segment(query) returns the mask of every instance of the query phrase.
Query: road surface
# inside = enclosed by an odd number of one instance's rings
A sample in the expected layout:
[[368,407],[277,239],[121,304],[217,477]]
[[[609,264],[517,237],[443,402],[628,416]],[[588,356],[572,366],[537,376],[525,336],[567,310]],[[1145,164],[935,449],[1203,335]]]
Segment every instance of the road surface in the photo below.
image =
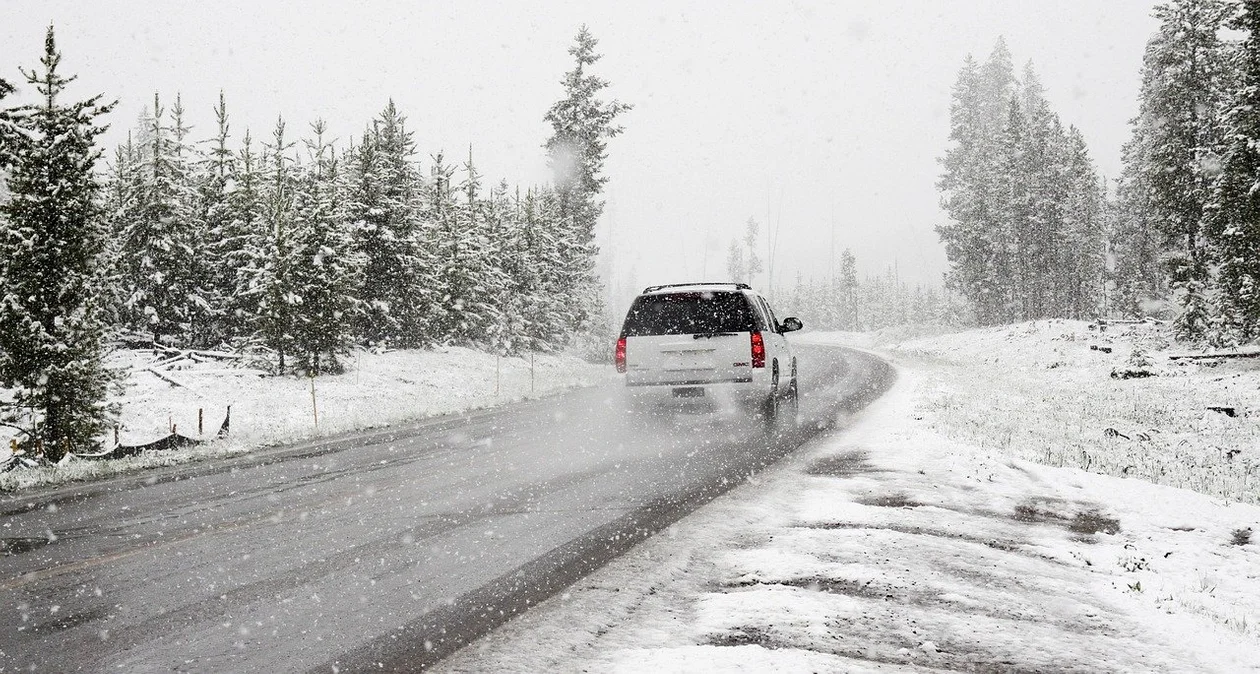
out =
[[290,447],[273,448],[222,462],[155,470],[112,480],[7,496],[0,500],[0,671],[413,671],[435,662],[581,577],[792,451],[800,442],[874,399],[892,382],[891,368],[869,355],[835,347],[801,346],[801,429],[780,442],[769,442],[753,421],[730,415],[690,414],[646,421],[626,419],[618,387],[611,384],[494,410]]

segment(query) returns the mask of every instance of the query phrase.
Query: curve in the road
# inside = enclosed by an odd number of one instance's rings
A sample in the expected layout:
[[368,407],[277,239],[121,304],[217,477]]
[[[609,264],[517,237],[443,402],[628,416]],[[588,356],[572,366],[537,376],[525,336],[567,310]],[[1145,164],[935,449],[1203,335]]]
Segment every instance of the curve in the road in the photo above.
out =
[[801,423],[797,431],[769,443],[753,421],[706,414],[644,425],[625,419],[616,388],[588,389],[500,410],[256,453],[217,464],[162,469],[140,476],[13,496],[0,500],[6,540],[55,540],[47,545],[11,546],[0,562],[0,666],[48,671],[149,670],[203,671],[418,670],[444,657],[563,588],[792,451],[803,441],[879,396],[892,382],[892,368],[871,355],[832,347],[801,347]]

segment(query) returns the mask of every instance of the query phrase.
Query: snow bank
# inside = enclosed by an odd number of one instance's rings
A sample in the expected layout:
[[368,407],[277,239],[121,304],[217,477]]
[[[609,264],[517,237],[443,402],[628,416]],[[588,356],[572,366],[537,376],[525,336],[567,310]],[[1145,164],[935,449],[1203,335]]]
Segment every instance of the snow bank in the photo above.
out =
[[[929,390],[915,412],[947,436],[1012,456],[1058,466],[1071,466],[1102,474],[1133,477],[1242,502],[1260,503],[1260,358],[1213,361],[1173,360],[1168,356],[1192,353],[1187,347],[1172,343],[1165,328],[1155,324],[1114,324],[1103,327],[1078,321],[1049,320],[883,344],[879,349],[897,363],[926,370]],[[1152,377],[1115,379],[1111,373],[1131,369],[1133,358],[1151,363],[1143,369]],[[851,336],[840,334],[808,335],[815,342],[854,344]],[[1233,410],[1232,417],[1219,410]]]
[[316,377],[260,377],[248,369],[232,368],[218,361],[196,362],[185,360],[175,367],[153,367],[167,359],[144,350],[119,351],[112,355],[108,365],[127,371],[123,392],[113,400],[121,405],[119,440],[124,444],[143,444],[163,437],[174,429],[184,435],[212,440],[231,406],[229,439],[190,449],[148,453],[138,458],[106,461],[77,460],[55,468],[19,469],[0,475],[0,492],[112,474],[149,466],[166,465],[245,452],[253,448],[408,422],[438,415],[463,412],[539,396],[613,377],[610,367],[591,365],[569,355],[540,354],[530,357],[501,358],[471,349],[451,347],[431,350],[403,350],[380,353],[359,350],[346,361],[346,374]]

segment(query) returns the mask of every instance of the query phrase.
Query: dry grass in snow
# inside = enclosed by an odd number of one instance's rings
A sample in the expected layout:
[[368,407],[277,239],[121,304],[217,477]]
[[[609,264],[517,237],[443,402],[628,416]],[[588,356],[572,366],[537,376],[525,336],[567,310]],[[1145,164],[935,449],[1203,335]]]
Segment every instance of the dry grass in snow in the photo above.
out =
[[[1168,356],[1195,353],[1192,349],[1171,342],[1164,326],[1148,324],[1114,324],[1103,327],[1078,321],[1049,320],[921,338],[901,339],[899,334],[879,335],[863,344],[907,366],[924,368],[929,392],[915,411],[944,435],[1007,455],[1055,466],[1070,466],[1108,475],[1132,477],[1247,503],[1260,503],[1260,358],[1211,361],[1173,360]],[[1111,372],[1128,370],[1136,348],[1153,377],[1114,379]],[[819,339],[862,344],[851,335],[814,336]],[[1233,408],[1233,418],[1213,408]]]

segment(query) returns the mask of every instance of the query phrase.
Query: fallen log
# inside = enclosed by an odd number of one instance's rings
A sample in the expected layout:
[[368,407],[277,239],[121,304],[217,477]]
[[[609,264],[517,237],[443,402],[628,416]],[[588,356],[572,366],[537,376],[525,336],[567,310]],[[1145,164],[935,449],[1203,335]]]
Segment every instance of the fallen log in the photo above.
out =
[[184,388],[193,389],[193,387],[170,376],[161,372],[154,367],[150,367],[143,370],[151,373],[174,386]]
[[1168,356],[1169,360],[1187,360],[1210,359],[1254,358],[1260,358],[1260,351],[1248,351],[1246,352],[1231,352],[1207,354],[1176,354]]

